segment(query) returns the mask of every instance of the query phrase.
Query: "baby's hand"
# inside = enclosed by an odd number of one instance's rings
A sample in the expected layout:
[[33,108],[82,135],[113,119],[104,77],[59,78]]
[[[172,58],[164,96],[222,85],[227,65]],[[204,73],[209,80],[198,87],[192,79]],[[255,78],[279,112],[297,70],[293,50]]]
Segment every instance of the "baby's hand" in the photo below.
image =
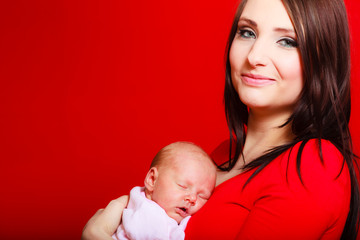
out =
[[105,240],[107,239],[112,240],[112,236],[115,232],[120,224],[123,210],[127,206],[129,199],[129,195],[125,195],[113,200],[109,203],[105,209],[99,209],[90,219],[85,226],[83,230],[82,236],[82,240]]

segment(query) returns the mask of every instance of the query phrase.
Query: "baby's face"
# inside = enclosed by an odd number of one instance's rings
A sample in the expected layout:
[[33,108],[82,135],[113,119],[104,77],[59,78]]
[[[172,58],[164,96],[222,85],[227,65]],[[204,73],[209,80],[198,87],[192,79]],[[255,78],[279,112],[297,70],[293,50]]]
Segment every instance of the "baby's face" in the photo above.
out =
[[171,157],[176,158],[170,166],[160,168],[158,177],[155,183],[151,199],[158,203],[166,212],[168,216],[174,219],[179,223],[186,217],[192,215],[200,209],[207,201],[210,197],[215,186],[216,176],[216,169],[214,165],[210,160],[203,157],[199,160],[199,155],[196,159],[189,153],[181,153]]

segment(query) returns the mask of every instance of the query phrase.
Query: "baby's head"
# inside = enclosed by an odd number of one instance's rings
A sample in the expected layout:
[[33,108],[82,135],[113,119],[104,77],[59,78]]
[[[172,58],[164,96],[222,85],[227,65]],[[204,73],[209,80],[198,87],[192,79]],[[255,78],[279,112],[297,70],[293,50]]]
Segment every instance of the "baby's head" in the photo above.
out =
[[179,223],[186,217],[192,215],[200,209],[206,202],[209,198],[215,186],[216,176],[216,167],[208,155],[199,147],[194,144],[186,142],[175,142],[161,149],[155,157],[145,179],[145,189],[146,197],[154,201],[158,204],[166,211],[167,215],[175,220]]

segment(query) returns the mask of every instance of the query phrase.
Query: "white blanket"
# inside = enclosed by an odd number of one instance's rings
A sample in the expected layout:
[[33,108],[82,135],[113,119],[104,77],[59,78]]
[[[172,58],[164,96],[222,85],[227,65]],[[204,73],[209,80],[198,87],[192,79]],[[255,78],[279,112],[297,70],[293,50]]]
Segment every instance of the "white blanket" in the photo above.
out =
[[144,187],[134,187],[130,193],[130,199],[127,208],[123,210],[122,223],[112,237],[116,240],[129,240],[127,239],[136,240],[183,240],[185,236],[184,231],[190,216],[183,219],[178,226],[176,221],[168,216],[165,211],[155,202],[146,198],[145,196]]

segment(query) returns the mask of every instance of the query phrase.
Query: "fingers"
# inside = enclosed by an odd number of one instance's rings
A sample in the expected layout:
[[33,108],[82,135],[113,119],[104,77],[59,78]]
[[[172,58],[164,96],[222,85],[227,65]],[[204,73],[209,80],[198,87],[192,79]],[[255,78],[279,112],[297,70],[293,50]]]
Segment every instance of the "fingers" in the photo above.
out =
[[118,211],[122,213],[123,209],[126,208],[127,205],[129,200],[129,196],[128,195],[124,195],[120,197],[111,201],[110,202],[104,210],[104,211],[109,212]]
[[105,209],[99,209],[89,220],[84,227],[82,232],[82,236],[81,239],[84,240],[92,240],[101,239],[101,235],[98,231],[99,229],[96,224],[97,220],[104,210]]
[[111,201],[107,206],[101,213],[99,218],[106,223],[106,229],[104,229],[106,232],[112,235],[120,224],[123,211],[126,207],[128,203],[129,197],[125,195]]
[[108,239],[112,239],[111,237],[115,232],[120,224],[123,210],[128,205],[129,196],[125,195],[113,200],[107,205],[105,209],[99,209],[89,220],[83,229],[82,240]]

